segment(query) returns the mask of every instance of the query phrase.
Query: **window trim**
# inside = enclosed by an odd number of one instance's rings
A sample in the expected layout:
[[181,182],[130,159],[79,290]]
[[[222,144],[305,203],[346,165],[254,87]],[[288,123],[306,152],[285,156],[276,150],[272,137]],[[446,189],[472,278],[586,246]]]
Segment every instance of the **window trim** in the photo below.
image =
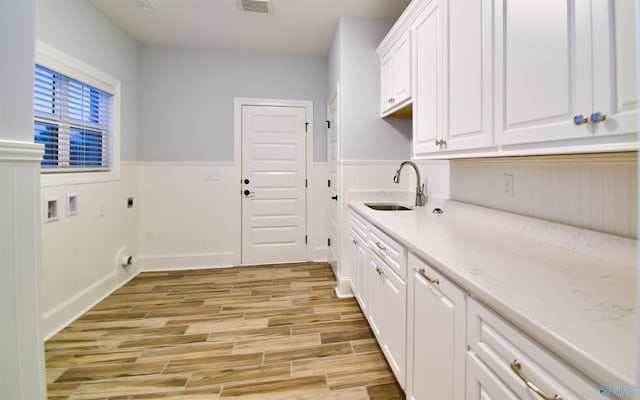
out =
[[103,168],[87,169],[41,170],[41,186],[54,186],[66,184],[91,183],[99,182],[116,181],[120,179],[120,123],[121,81],[77,59],[54,48],[38,40],[36,42],[35,63],[109,93],[113,95],[112,126],[112,165],[110,169]]

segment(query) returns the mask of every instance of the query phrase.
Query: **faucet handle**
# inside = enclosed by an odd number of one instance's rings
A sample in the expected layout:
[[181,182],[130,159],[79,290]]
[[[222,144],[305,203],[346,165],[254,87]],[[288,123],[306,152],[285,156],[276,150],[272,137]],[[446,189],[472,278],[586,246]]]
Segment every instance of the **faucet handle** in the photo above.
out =
[[426,196],[424,191],[425,189],[425,185],[424,182],[421,186],[419,185],[418,184],[417,189],[415,203],[416,206],[424,206],[426,202]]

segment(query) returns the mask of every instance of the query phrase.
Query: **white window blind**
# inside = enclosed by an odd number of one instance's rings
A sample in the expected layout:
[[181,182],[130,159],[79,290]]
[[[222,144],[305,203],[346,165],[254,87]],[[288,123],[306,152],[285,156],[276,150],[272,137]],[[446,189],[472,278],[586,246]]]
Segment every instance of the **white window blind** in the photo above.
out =
[[113,95],[84,83],[36,64],[34,84],[34,141],[45,145],[45,154],[41,165],[44,170],[66,171],[107,169],[112,166],[113,131],[112,126]]

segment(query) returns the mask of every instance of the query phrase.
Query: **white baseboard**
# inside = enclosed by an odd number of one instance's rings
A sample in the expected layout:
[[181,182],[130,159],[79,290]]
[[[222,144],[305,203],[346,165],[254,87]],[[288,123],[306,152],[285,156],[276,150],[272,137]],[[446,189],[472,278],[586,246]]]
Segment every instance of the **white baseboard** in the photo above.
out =
[[[113,272],[102,279],[44,314],[42,324],[42,330],[45,342],[66,327],[113,292],[119,287],[116,283],[116,273]],[[122,283],[123,286],[128,281]]]
[[240,264],[240,256],[233,252],[212,252],[209,253],[175,254],[146,256],[142,255],[137,258],[141,271],[162,270],[175,270],[222,267],[227,267]]
[[338,298],[346,298],[353,297],[353,293],[351,289],[351,280],[348,278],[342,278],[338,277],[337,280],[337,285],[335,290]]
[[326,246],[315,246],[317,247],[313,247],[308,250],[308,259],[313,261],[316,262],[320,262],[327,261],[327,257],[328,247]]

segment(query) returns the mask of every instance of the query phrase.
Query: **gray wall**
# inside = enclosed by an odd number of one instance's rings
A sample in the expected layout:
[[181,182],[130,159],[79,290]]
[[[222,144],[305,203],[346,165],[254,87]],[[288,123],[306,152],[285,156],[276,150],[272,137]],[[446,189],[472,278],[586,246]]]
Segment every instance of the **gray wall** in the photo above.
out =
[[349,18],[341,18],[329,55],[329,93],[333,93],[336,82],[340,82],[341,88],[341,149],[340,160],[389,160],[410,158],[411,150],[411,118],[393,119],[380,119],[380,67],[376,49],[382,39],[393,25],[393,21]]
[[36,17],[36,35],[37,39],[121,81],[121,160],[134,161],[139,159],[140,146],[138,131],[138,70],[139,50],[138,43],[109,21],[86,0],[39,0]]
[[34,22],[35,2],[31,0],[24,3],[7,0],[1,0],[0,5],[2,19],[0,23],[0,49],[4,58],[0,65],[0,74],[2,93],[0,97],[0,139],[33,142],[33,89],[33,68],[24,68],[33,63],[34,35]]
[[314,161],[326,161],[326,117],[327,57],[290,56],[143,45],[141,52],[140,73],[141,101],[140,105],[142,140],[141,161],[233,161],[233,145],[234,97],[312,100],[314,107]]

